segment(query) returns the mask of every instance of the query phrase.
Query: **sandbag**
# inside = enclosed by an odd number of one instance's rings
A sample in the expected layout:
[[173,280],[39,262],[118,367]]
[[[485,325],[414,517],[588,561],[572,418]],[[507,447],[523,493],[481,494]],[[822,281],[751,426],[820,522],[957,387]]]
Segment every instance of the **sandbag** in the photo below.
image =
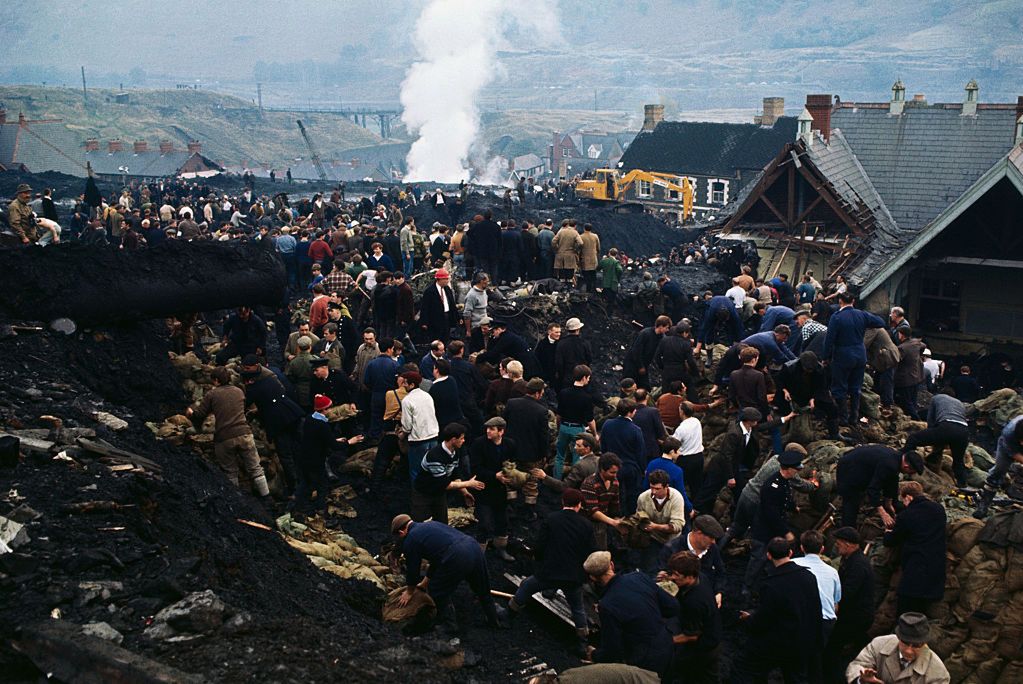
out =
[[1000,431],[1011,419],[1023,413],[1023,397],[1012,388],[1003,388],[994,391],[984,398],[972,404],[973,409],[977,412],[983,414],[982,419],[989,423],[996,429]]
[[405,587],[398,587],[387,594],[387,597],[382,609],[382,616],[384,621],[393,623],[416,619],[433,619],[436,615],[436,604],[427,592],[416,588],[413,592],[412,596],[408,603],[404,606],[399,605],[399,599],[405,591]]
[[976,518],[964,518],[951,523],[947,526],[947,550],[954,554],[957,558],[963,558],[975,544],[979,533],[983,529],[984,523]]
[[511,489],[517,490],[521,489],[527,483],[530,478],[529,473],[519,470],[515,461],[504,461],[502,465],[502,472],[510,481],[507,486]]
[[629,548],[642,549],[649,547],[651,540],[650,532],[646,531],[646,527],[650,524],[649,516],[645,513],[641,511],[623,518],[618,530],[623,540]]

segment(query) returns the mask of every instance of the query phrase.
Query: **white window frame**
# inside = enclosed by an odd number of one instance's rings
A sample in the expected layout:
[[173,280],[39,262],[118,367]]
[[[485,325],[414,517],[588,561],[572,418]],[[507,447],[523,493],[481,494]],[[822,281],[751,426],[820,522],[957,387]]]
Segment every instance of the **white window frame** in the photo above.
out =
[[637,197],[648,198],[653,196],[653,184],[649,181],[638,179],[636,186]]
[[[727,204],[729,193],[729,187],[730,183],[728,179],[713,178],[708,180],[707,203],[713,206],[719,206]],[[720,202],[714,201],[714,187],[717,182],[723,184],[723,196]]]
[[[675,184],[681,187],[684,179],[688,179],[690,186],[694,193],[694,199],[697,186],[695,177],[679,176],[675,178]],[[672,196],[673,191],[669,189],[665,189],[665,196],[668,201],[682,202],[684,198],[679,194],[676,196]]]

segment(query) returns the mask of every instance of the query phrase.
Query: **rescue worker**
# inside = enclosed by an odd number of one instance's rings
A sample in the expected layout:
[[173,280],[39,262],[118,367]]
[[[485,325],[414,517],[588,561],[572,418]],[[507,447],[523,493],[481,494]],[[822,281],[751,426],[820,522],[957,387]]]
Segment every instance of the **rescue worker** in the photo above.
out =
[[701,560],[691,551],[680,551],[669,558],[666,577],[679,588],[675,598],[679,606],[679,633],[673,636],[674,649],[673,670],[676,680],[696,684],[714,684],[719,681],[719,659],[722,630],[719,606],[709,582],[701,571]]
[[829,320],[824,346],[824,358],[830,362],[831,374],[831,391],[838,408],[839,422],[846,425],[856,424],[859,418],[860,395],[866,363],[866,349],[864,345],[864,331],[869,328],[885,328],[885,321],[874,314],[854,308],[855,297],[850,291],[843,291],[839,296],[840,309]]
[[796,510],[795,501],[791,491],[790,480],[794,478],[802,467],[803,454],[796,451],[785,451],[778,458],[779,472],[765,484],[760,497],[760,504],[752,529],[752,544],[744,581],[743,597],[747,599],[760,583],[762,571],[767,560],[767,546],[773,538],[782,538],[790,543],[796,541],[788,520],[788,514]]
[[586,559],[583,568],[591,580],[602,592],[598,607],[601,620],[600,647],[591,650],[593,662],[622,662],[655,672],[663,677],[667,674],[672,658],[672,637],[665,623],[665,618],[675,617],[679,611],[678,603],[668,594],[657,586],[651,578],[640,572],[616,574],[610,552],[597,550]]
[[839,458],[836,473],[836,490],[842,497],[842,525],[855,526],[864,494],[868,497],[870,505],[876,509],[885,525],[892,524],[894,511],[891,503],[897,493],[900,473],[909,474],[922,474],[924,467],[922,458],[914,451],[903,453],[881,444],[867,444],[848,451]]
[[849,659],[849,650],[861,649],[868,641],[867,633],[874,619],[875,603],[875,577],[872,565],[862,551],[860,533],[853,527],[840,527],[834,534],[836,552],[842,559],[839,569],[842,597],[841,606],[824,655],[825,676],[830,680],[840,671],[842,663]]
[[544,518],[533,542],[534,555],[536,560],[535,574],[522,581],[509,604],[512,616],[521,611],[531,596],[539,591],[558,589],[562,591],[570,608],[578,639],[578,655],[584,656],[588,633],[588,620],[583,598],[583,586],[586,580],[583,564],[595,548],[593,525],[580,513],[583,502],[583,494],[577,489],[570,488],[564,490],[561,495],[562,509],[554,512]]
[[504,561],[511,562],[516,559],[507,552],[508,536],[508,515],[507,508],[510,479],[503,473],[503,464],[508,461],[515,461],[517,452],[516,441],[505,436],[507,424],[503,418],[495,417],[485,421],[485,435],[475,439],[469,449],[470,473],[484,485],[475,497],[475,511],[478,522],[477,540],[484,551],[492,539],[496,555]]
[[925,496],[920,482],[903,482],[899,489],[899,498],[904,507],[892,523],[885,523],[884,546],[900,548],[901,579],[896,590],[897,598],[896,614],[900,615],[908,611],[927,612],[931,604],[943,598],[945,583],[946,524],[947,518],[943,506]]
[[[398,514],[391,522],[390,531],[401,539],[401,547],[406,563],[406,588],[399,601],[400,606],[406,605],[417,588],[426,591],[436,604],[438,618],[453,627],[455,622],[451,598],[461,582],[466,581],[479,601],[490,627],[507,628],[507,612],[496,605],[490,592],[490,582],[484,552],[473,538],[438,521],[414,522],[408,514]],[[421,564],[424,559],[430,564],[425,577],[421,576]]]
[[17,186],[15,198],[8,206],[8,222],[17,239],[24,245],[33,244],[37,241],[37,229],[34,212],[29,204],[31,198],[32,190],[28,184],[22,183]]
[[1023,463],[1023,414],[1010,420],[1005,426],[1000,434],[997,444],[995,458],[995,463],[989,471],[978,501],[978,505],[974,515],[978,518],[985,518],[995,494],[1002,485],[1010,467],[1015,463]]
[[659,316],[652,327],[647,327],[640,331],[633,340],[623,362],[623,377],[632,377],[640,388],[651,389],[649,371],[660,342],[673,323],[668,316]]
[[205,393],[198,407],[186,409],[186,415],[192,418],[193,423],[201,431],[203,422],[208,415],[213,415],[215,420],[214,443],[214,456],[217,464],[235,486],[239,486],[238,467],[239,460],[258,495],[265,500],[269,499],[268,485],[256,448],[252,430],[245,418],[245,394],[242,389],[230,383],[229,372],[224,366],[217,366],[211,373],[213,388]]
[[969,444],[969,428],[964,404],[956,398],[946,393],[941,393],[932,397],[926,416],[928,428],[910,433],[907,438],[904,450],[911,451],[920,446],[932,446],[929,461],[936,461],[939,465],[945,446],[951,449],[953,474],[959,487],[966,487],[965,453]]

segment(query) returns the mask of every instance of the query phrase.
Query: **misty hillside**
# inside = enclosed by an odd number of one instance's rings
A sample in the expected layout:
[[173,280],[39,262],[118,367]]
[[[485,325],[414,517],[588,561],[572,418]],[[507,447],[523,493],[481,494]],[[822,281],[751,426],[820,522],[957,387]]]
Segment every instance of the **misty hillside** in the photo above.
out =
[[[664,100],[685,110],[753,106],[764,95],[783,95],[792,103],[808,92],[833,92],[847,99],[883,99],[894,78],[901,77],[911,92],[925,92],[934,99],[958,99],[962,85],[972,77],[980,81],[983,99],[1007,100],[1023,89],[1023,14],[1019,0],[760,0],[643,0],[614,4],[563,0],[557,2],[560,40],[540,40],[529,32],[509,31],[501,48],[505,76],[484,92],[481,104],[485,110],[512,108],[593,108],[636,111],[643,102]],[[263,84],[266,104],[395,103],[405,70],[416,57],[411,35],[425,0],[329,3],[299,0],[284,5],[252,2],[236,20],[226,21],[223,4],[185,0],[166,4],[57,0],[51,3],[11,0],[0,37],[7,50],[0,81],[77,85],[80,64],[98,84],[164,87],[199,81],[206,87],[251,98],[257,81]],[[117,40],[103,40],[126,16],[142,17],[151,30],[116,31]]]
[[295,122],[297,117],[302,119],[323,157],[346,149],[379,143],[381,139],[372,127],[365,129],[338,115],[305,113],[267,112],[261,117],[257,108],[244,100],[203,90],[129,91],[129,104],[117,104],[109,101],[115,90],[89,89],[89,107],[83,106],[81,90],[22,86],[0,86],[0,102],[6,106],[10,118],[24,112],[27,119],[60,119],[83,140],[96,137],[103,143],[110,138],[120,138],[129,144],[136,139],[146,139],[153,148],[159,140],[171,140],[181,149],[190,140],[199,140],[203,145],[203,153],[211,159],[228,163],[284,163],[299,157],[308,158],[309,154]]

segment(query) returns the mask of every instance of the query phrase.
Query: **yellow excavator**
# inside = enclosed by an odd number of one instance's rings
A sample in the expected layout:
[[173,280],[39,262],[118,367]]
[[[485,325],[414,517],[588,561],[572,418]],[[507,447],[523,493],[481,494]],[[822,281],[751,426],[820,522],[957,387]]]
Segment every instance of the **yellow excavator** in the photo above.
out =
[[683,212],[683,220],[688,220],[692,217],[693,205],[693,189],[688,179],[683,177],[681,186],[677,183],[678,177],[673,175],[639,170],[631,170],[623,175],[616,169],[596,169],[593,178],[580,180],[576,183],[575,192],[578,197],[601,203],[615,203],[614,211],[642,211],[642,205],[638,202],[626,202],[624,198],[629,188],[639,180],[664,189],[665,193],[670,191],[677,193],[680,199]]

